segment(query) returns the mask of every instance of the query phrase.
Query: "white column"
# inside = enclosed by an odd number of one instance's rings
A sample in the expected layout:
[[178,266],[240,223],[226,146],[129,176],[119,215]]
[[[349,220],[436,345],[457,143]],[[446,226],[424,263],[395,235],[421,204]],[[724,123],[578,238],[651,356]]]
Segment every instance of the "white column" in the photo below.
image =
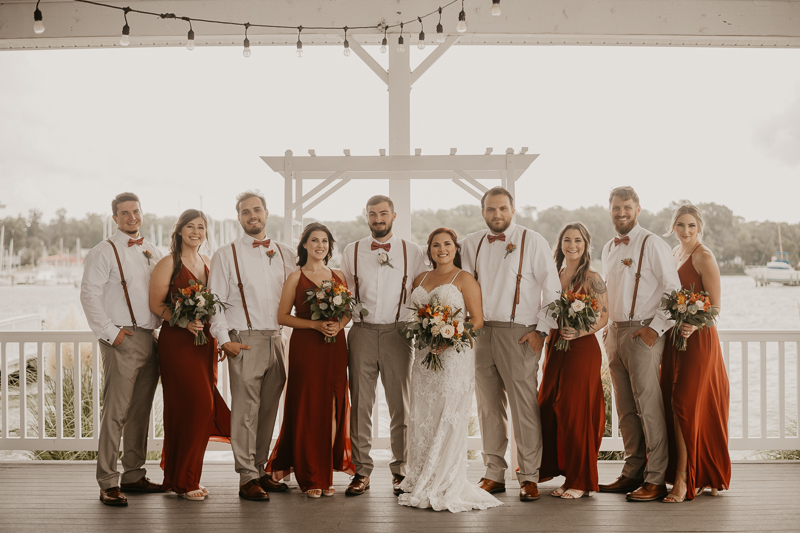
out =
[[[396,42],[388,45],[389,51],[389,155],[410,155],[410,105],[411,73],[408,46],[405,52],[397,52]],[[398,216],[393,229],[394,234],[405,239],[411,239],[410,208],[410,179],[390,179],[389,195],[392,199]]]

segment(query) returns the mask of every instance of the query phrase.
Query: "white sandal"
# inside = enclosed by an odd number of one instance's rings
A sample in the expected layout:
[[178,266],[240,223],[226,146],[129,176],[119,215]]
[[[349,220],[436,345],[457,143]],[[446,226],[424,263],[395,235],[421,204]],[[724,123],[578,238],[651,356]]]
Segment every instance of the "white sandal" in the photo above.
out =
[[566,489],[561,496],[562,499],[579,499],[584,496],[592,497],[594,493],[593,491],[583,491],[576,489]]
[[320,498],[322,494],[322,490],[320,489],[309,489],[306,494],[307,494],[307,497],[312,498]]
[[182,495],[186,500],[201,501],[205,499],[206,495],[201,488],[193,491],[188,492]]
[[553,491],[550,495],[554,497],[561,497],[564,493],[566,489],[565,485],[563,485]]
[[334,496],[335,492],[335,490],[333,486],[332,486],[327,489],[322,490],[322,496],[329,497],[330,497]]

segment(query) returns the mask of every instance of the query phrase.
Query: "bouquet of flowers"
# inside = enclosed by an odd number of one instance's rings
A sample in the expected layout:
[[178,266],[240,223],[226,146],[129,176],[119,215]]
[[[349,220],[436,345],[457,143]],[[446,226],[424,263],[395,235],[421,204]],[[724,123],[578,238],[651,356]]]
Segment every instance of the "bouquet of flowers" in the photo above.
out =
[[411,308],[414,312],[408,322],[399,329],[399,333],[409,339],[414,339],[414,346],[418,351],[427,347],[431,349],[422,362],[427,369],[442,370],[443,366],[439,355],[445,348],[454,347],[459,353],[468,347],[472,347],[474,338],[483,334],[484,330],[474,330],[473,324],[460,320],[463,310],[440,304],[439,300],[434,295],[428,304],[422,305],[414,304]]
[[[190,321],[199,320],[205,323],[212,316],[216,314],[218,307],[224,309],[229,306],[220,301],[218,297],[201,284],[190,279],[189,286],[172,295],[171,302],[168,307],[172,313],[169,323],[171,327],[176,325],[186,329]],[[194,345],[202,345],[209,342],[203,330],[196,333]]]
[[[368,316],[368,311],[359,303],[355,302],[353,296],[344,284],[330,280],[324,280],[320,286],[306,290],[307,299],[305,301],[310,303],[312,314],[311,320],[340,320],[344,315],[351,318],[354,311],[361,316]],[[324,336],[325,343],[336,343],[336,337]]]
[[[593,295],[576,292],[565,291],[561,293],[561,297],[546,306],[551,315],[557,322],[560,328],[569,327],[581,331],[590,331],[592,326],[596,324],[600,314],[598,301]],[[569,350],[569,341],[559,337],[554,349],[564,351]]]
[[682,324],[689,324],[700,328],[713,326],[719,310],[711,305],[708,293],[704,291],[695,293],[693,287],[689,289],[682,288],[679,290],[664,294],[662,298],[662,306],[676,323],[672,330],[671,335],[674,344],[678,351],[685,351],[687,347],[687,338],[682,336],[681,331]]

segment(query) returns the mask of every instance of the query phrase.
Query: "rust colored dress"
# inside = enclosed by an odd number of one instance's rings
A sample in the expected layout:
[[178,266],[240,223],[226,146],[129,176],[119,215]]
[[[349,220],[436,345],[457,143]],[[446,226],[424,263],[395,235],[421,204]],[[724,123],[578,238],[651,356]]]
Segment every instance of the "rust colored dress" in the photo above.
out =
[[571,340],[567,351],[555,350],[554,346],[560,337],[559,330],[552,329],[550,335],[538,399],[541,417],[543,446],[539,481],[546,481],[560,475],[565,477],[564,486],[568,489],[587,491],[598,491],[597,465],[598,455],[605,427],[605,406],[601,375],[602,353],[595,335],[589,335]]
[[[280,434],[265,469],[277,481],[293,472],[302,491],[313,489],[327,489],[333,485],[333,470],[354,475],[349,423],[350,415],[347,374],[348,362],[348,351],[344,329],[339,332],[334,343],[325,343],[323,334],[313,329],[293,329],[290,342],[287,386],[284,403],[284,415]],[[295,315],[299,318],[311,320],[310,303],[306,303],[306,291],[317,286],[301,272],[295,296]],[[332,443],[332,421],[334,405],[336,420],[335,438]],[[342,282],[335,274],[334,281]]]
[[[669,461],[666,473],[666,480],[673,484],[676,473],[677,454],[675,428],[673,412],[677,414],[687,450],[687,499],[694,499],[696,487],[709,487],[728,490],[731,474],[731,463],[728,448],[729,384],[716,327],[698,329],[688,338],[686,351],[677,351],[670,335],[666,339],[662,360],[660,383],[662,391],[669,444]],[[704,290],[701,277],[694,268],[691,256],[678,270],[682,288],[693,288],[695,293]]]
[[[205,451],[210,439],[230,443],[230,412],[216,386],[216,376],[217,360],[216,339],[211,336],[207,322],[203,329],[209,342],[195,347],[193,334],[185,328],[170,326],[168,321],[163,321],[158,341],[158,354],[164,401],[164,441],[161,466],[164,471],[163,490],[182,494],[199,489]],[[169,288],[169,299],[182,288],[189,287],[189,280],[200,281],[183,265],[180,272]]]

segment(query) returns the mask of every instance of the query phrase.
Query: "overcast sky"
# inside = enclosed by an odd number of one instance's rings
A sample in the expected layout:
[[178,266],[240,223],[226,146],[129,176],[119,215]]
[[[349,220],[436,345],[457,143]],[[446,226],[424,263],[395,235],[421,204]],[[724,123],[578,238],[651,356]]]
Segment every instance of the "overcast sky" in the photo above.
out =
[[[258,158],[264,155],[282,155],[287,148],[302,156],[312,147],[318,155],[339,155],[347,148],[355,155],[377,155],[380,148],[388,148],[388,98],[385,85],[354,54],[345,58],[339,47],[308,47],[300,60],[289,47],[258,47],[245,59],[240,48],[72,50],[0,52],[0,205],[0,217],[41,209],[49,220],[61,206],[73,217],[110,210],[110,198],[125,189],[139,193],[145,211],[165,215],[201,205],[214,218],[233,218],[236,193],[253,187],[266,191],[272,213],[283,214],[283,179]],[[497,152],[524,146],[541,155],[517,183],[517,205],[574,207],[605,204],[610,188],[628,183],[638,189],[644,209],[657,210],[678,199],[723,203],[748,220],[800,221],[800,50],[601,47],[454,46],[412,88],[412,149],[421,148],[424,154],[446,154],[455,146],[460,154],[482,154],[489,145]],[[388,181],[373,181],[360,186],[352,182],[309,214],[317,219],[340,220],[356,217],[370,194],[388,193]],[[412,184],[412,209],[448,208],[475,200],[449,181]],[[413,66],[431,51],[411,48]],[[386,67],[389,58],[371,50]]]

